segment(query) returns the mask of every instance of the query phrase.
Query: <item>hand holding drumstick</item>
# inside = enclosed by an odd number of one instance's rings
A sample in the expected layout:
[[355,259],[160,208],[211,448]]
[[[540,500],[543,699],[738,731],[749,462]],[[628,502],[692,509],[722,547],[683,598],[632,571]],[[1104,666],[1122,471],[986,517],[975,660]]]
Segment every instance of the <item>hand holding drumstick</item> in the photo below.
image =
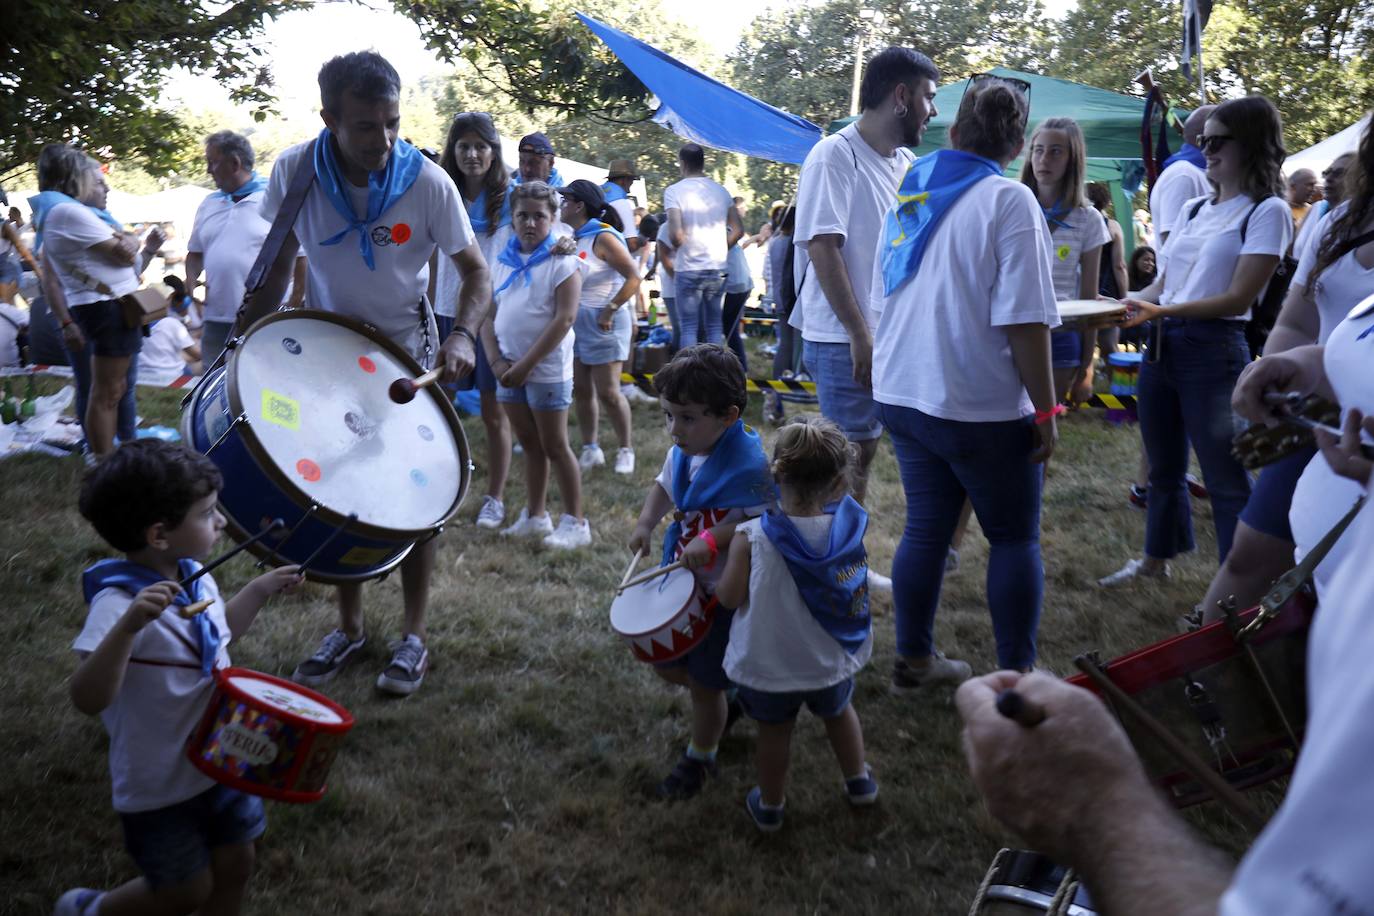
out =
[[411,402],[419,390],[431,385],[440,379],[443,369],[439,367],[426,372],[412,380],[408,378],[398,378],[388,387],[388,394],[391,400],[399,405]]

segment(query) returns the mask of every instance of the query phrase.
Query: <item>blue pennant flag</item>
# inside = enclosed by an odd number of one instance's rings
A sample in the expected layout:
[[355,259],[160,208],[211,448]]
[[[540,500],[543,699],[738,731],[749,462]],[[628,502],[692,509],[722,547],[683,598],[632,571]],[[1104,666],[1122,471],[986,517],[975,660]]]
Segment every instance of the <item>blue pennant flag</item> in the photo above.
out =
[[[121,589],[135,595],[142,590],[165,580],[163,576],[149,568],[127,560],[107,559],[96,563],[83,572],[82,582],[85,599],[88,605],[101,590],[112,587]],[[207,677],[213,669],[221,641],[221,634],[208,613],[201,613],[190,619],[197,632],[201,669]],[[175,605],[188,606],[202,599],[201,579],[197,579],[187,589],[176,594],[172,600]],[[200,564],[190,559],[179,559],[178,564],[178,578],[183,580],[200,569]]]
[[325,127],[315,145],[314,165],[318,184],[347,225],[342,231],[319,243],[324,246],[339,244],[351,232],[358,232],[360,253],[369,270],[376,270],[372,248],[371,227],[387,210],[407,192],[417,179],[425,161],[423,155],[403,139],[397,139],[393,146],[384,170],[368,173],[368,198],[367,213],[361,219],[356,215],[334,152],[331,132]]
[[[773,502],[774,489],[768,461],[757,432],[738,419],[721,437],[694,477],[689,480],[691,456],[675,445],[671,450],[673,477],[673,501],[679,513],[727,508],[747,508]],[[682,534],[682,522],[676,519],[669,526],[664,539],[662,564],[673,562],[676,545]]]

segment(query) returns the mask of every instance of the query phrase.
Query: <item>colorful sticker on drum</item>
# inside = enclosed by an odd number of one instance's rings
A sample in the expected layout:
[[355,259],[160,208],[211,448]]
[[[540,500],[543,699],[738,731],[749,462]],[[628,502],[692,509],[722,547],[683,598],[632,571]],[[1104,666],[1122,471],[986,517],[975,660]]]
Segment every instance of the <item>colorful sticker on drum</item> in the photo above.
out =
[[1067,244],[1064,244],[1057,247],[1056,254],[1060,261],[1066,261],[1069,257],[1072,251],[1071,246]]
[[358,356],[358,366],[364,371],[370,374],[375,373],[377,368],[375,362],[367,356]]
[[412,481],[416,486],[423,487],[427,486],[428,482],[427,476],[420,469],[412,469],[409,476]]
[[284,349],[289,353],[293,355],[298,355],[302,352],[302,348],[298,341],[290,337],[284,337],[281,342]]
[[427,425],[419,425],[417,428],[417,432],[421,439],[425,441],[433,441],[434,437],[433,431]]
[[342,565],[363,567],[376,565],[384,561],[392,554],[392,550],[388,548],[369,548],[358,546],[353,546],[337,562]]
[[300,427],[300,409],[299,402],[284,395],[274,392],[269,389],[263,389],[261,406],[262,416],[267,421],[293,431],[298,431]]

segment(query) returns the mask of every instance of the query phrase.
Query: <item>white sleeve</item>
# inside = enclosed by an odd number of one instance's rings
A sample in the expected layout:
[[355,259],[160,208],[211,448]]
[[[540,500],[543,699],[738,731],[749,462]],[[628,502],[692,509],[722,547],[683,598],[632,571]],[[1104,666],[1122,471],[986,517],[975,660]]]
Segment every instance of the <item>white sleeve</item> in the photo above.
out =
[[1290,284],[1290,288],[1301,288],[1306,286],[1312,271],[1323,240],[1331,223],[1327,220],[1324,225],[1313,231],[1306,233],[1305,243],[1299,253],[1299,262]]
[[672,460],[672,448],[667,450],[662,468],[660,472],[655,479],[658,484],[671,496],[672,492],[673,479]]
[[119,588],[105,588],[96,594],[90,605],[89,612],[81,632],[71,647],[75,652],[90,653],[97,649],[105,637],[117,624],[132,603],[134,597]]
[[1051,240],[1048,229],[1030,190],[1023,185],[1017,185],[1026,193],[1003,197],[1011,205],[1004,208],[998,224],[995,245],[998,263],[997,272],[991,287],[991,325],[995,327],[1018,324],[1043,323],[1054,328],[1060,324],[1050,265]]
[[1287,251],[1293,235],[1293,224],[1291,212],[1284,200],[1277,197],[1271,197],[1260,203],[1254,210],[1250,217],[1240,255],[1256,254],[1263,255],[1281,255]]
[[303,152],[307,147],[303,146],[286,150],[275,162],[269,178],[268,185],[260,204],[259,212],[262,219],[269,223],[273,222],[287,192],[291,178],[294,172],[294,164],[299,162],[303,157]]
[[826,151],[820,151],[816,160],[809,169],[804,168],[798,184],[796,221],[793,239],[797,247],[806,248],[810,241],[820,235],[837,234],[845,238],[848,234],[848,222],[856,176],[855,170],[850,162],[841,162],[824,156]]
[[[439,253],[450,256],[467,248],[476,241],[467,213],[456,186],[438,166],[425,162],[422,175],[430,186],[431,214],[431,229]],[[436,180],[430,169],[438,172],[442,180]]]
[[665,212],[670,209],[676,208],[681,210],[678,198],[678,190],[676,185],[672,185],[665,189],[663,197]]
[[192,231],[187,243],[187,253],[203,253],[205,249],[204,241],[202,237],[202,229],[204,222],[206,209],[210,201],[214,199],[215,191],[204,199],[198,207],[194,218]]
[[177,350],[181,351],[196,344],[184,324],[180,320],[173,316],[169,315],[166,320],[170,321],[171,334]]
[[106,241],[114,236],[114,229],[91,212],[87,207],[77,204],[64,204],[56,207],[50,212],[45,225],[45,231],[55,237],[60,237],[70,244],[72,250],[84,249]]

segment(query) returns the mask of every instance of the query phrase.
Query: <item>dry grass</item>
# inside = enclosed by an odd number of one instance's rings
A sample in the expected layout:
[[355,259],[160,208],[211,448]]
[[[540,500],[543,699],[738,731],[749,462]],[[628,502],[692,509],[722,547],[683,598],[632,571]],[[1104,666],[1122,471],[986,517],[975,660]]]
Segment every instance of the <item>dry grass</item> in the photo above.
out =
[[[334,768],[326,800],[311,806],[272,805],[247,912],[261,914],[399,914],[489,912],[738,913],[860,912],[963,913],[997,847],[1015,842],[986,816],[969,782],[960,751],[958,721],[947,694],[896,700],[886,690],[893,641],[890,604],[877,600],[875,662],[860,675],[855,701],[884,795],[874,811],[849,810],[820,724],[804,720],[797,733],[786,830],[765,839],[748,822],[741,801],[753,781],[751,727],[743,722],[721,748],[721,776],[693,803],[666,807],[644,798],[686,741],[688,702],[632,659],[607,624],[606,609],[628,556],[622,546],[667,444],[655,409],[635,407],[639,467],[630,486],[604,469],[589,477],[586,496],[596,544],[571,555],[512,545],[469,525],[477,499],[442,540],[430,622],[433,669],[420,693],[404,701],[383,699],[371,687],[399,623],[399,577],[367,587],[369,643],[363,659],[330,687],[359,720]],[[4,774],[0,805],[0,913],[47,914],[55,896],[70,885],[111,885],[133,875],[109,801],[103,730],[71,708],[65,686],[75,661],[68,648],[84,618],[78,571],[107,551],[74,510],[80,461],[22,456],[0,463],[5,524],[0,532],[0,693]],[[1199,551],[1178,564],[1170,583],[1103,593],[1091,584],[1141,547],[1144,518],[1124,500],[1137,455],[1134,430],[1107,426],[1097,412],[1068,417],[1044,504],[1046,603],[1040,639],[1042,664],[1064,673],[1086,648],[1117,654],[1169,635],[1174,617],[1201,597],[1214,564],[1208,512],[1199,510]],[[286,675],[333,622],[330,590],[314,586],[270,606],[233,653],[236,664]],[[974,529],[966,543],[961,572],[947,581],[936,633],[940,647],[986,671],[995,663],[983,590],[987,545]],[[901,526],[903,499],[890,449],[885,446],[875,466],[868,545],[875,568],[888,568]],[[169,423],[178,411],[174,393],[140,391],[143,416]],[[1193,819],[1224,842],[1239,841],[1220,812],[1204,808]],[[248,579],[249,563],[235,560],[218,579],[229,594]],[[474,456],[483,455],[481,423],[468,421]],[[506,500],[517,509],[523,499],[518,467]]]

